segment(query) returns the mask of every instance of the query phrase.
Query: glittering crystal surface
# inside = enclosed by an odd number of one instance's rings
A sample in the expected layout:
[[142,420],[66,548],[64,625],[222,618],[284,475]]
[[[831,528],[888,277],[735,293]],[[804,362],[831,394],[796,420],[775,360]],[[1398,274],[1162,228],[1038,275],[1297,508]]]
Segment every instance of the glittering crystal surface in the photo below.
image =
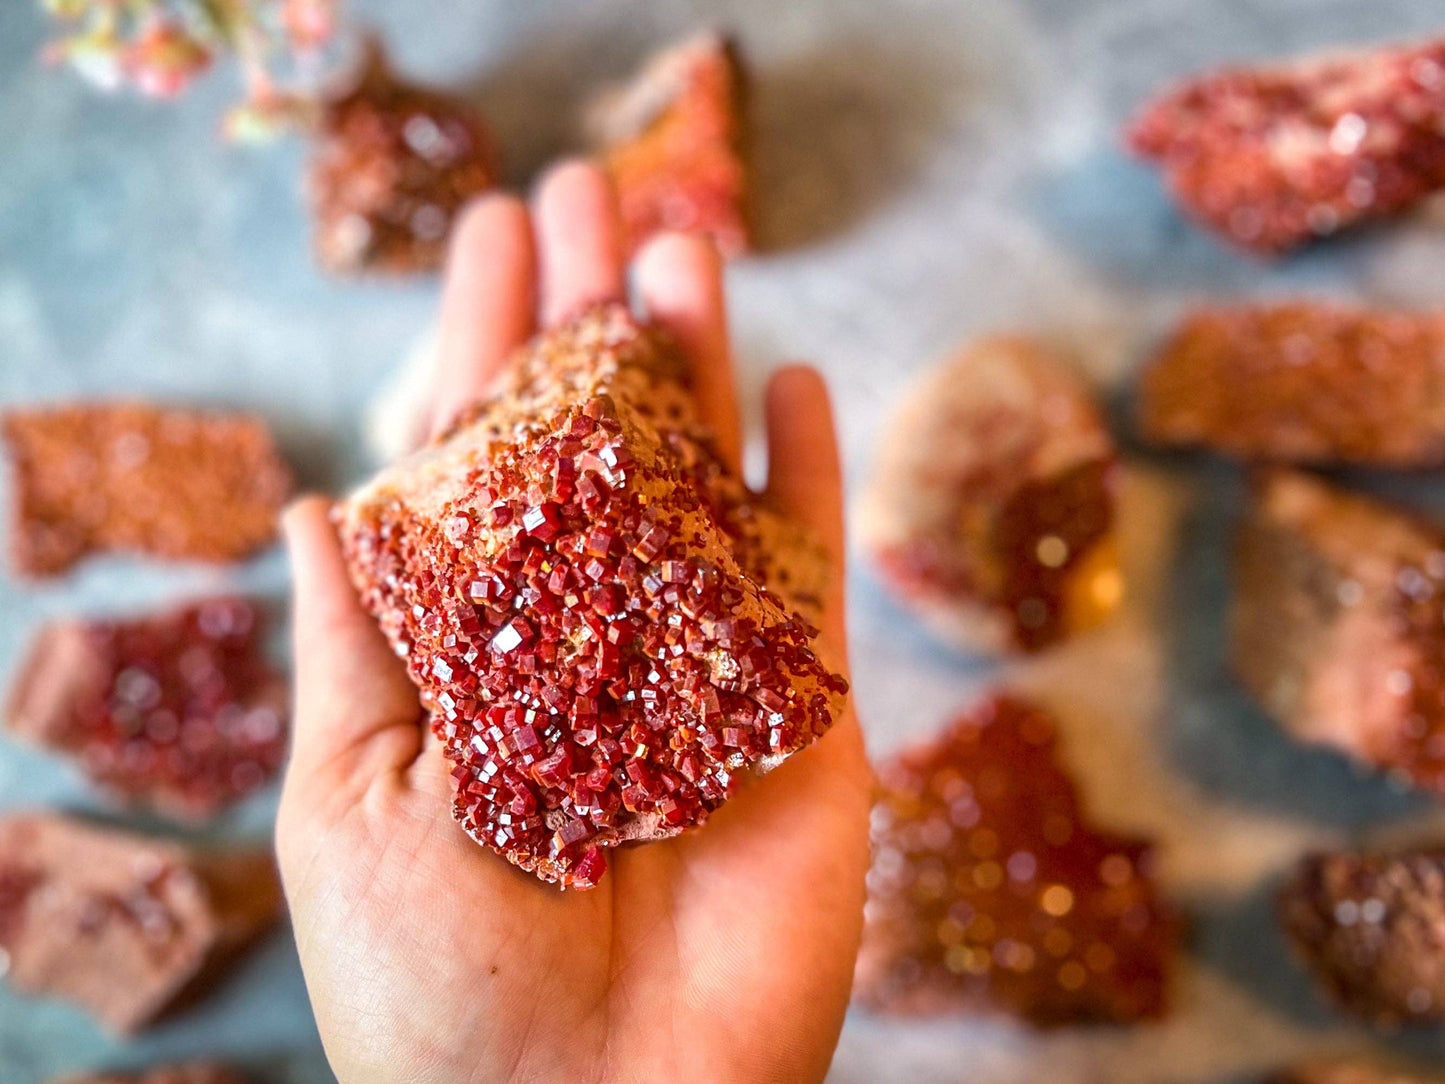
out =
[[338,519],[353,578],[417,684],[455,772],[457,817],[473,837],[546,880],[583,887],[595,884],[605,868],[604,850],[623,842],[664,837],[701,823],[732,792],[742,772],[769,768],[824,733],[839,712],[847,684],[820,659],[811,623],[827,573],[821,555],[799,530],[756,503],[714,454],[682,383],[682,364],[668,343],[617,307],[598,309],[534,342],[515,363],[504,386],[438,443],[384,475],[339,508]]
[[1232,658],[1236,671],[1264,705],[1290,733],[1304,741],[1329,745],[1414,785],[1445,793],[1445,531],[1405,510],[1343,490],[1307,473],[1278,470],[1257,477],[1253,503],[1240,536],[1236,567],[1238,585],[1232,619]]
[[19,573],[40,576],[63,572],[88,553],[106,551],[138,552],[162,558],[237,561],[268,545],[275,537],[278,512],[292,489],[292,479],[265,424],[246,415],[163,407],[139,402],[93,402],[10,410],[0,420],[0,433],[10,453],[12,472],[11,560]]
[[402,273],[436,270],[444,258],[447,237],[456,214],[470,198],[493,186],[499,178],[498,156],[489,133],[465,102],[407,83],[395,76],[374,41],[353,84],[325,102],[307,181],[315,219],[315,244],[318,261],[329,271],[344,273],[371,271]]
[[240,598],[216,597],[158,616],[125,620],[64,621],[42,628],[18,671],[5,710],[5,723],[15,733],[75,758],[83,770],[101,786],[125,799],[189,821],[207,818],[257,790],[276,774],[284,758],[288,733],[289,685],[265,658],[263,616],[256,603]]
[[861,529],[878,566],[896,592],[944,636],[967,649],[1037,652],[1099,622],[1115,608],[1123,590],[1112,539],[1117,465],[1111,440],[1084,384],[1045,346],[1023,338],[997,338],[980,341],[915,384],[891,419],[860,513]]
[[864,1004],[884,1012],[1002,1011],[1044,1026],[1093,1021],[1126,1022],[1161,1016],[1166,1006],[1166,980],[1177,927],[1150,878],[1150,849],[1144,841],[1103,831],[1087,820],[1074,784],[1059,760],[1054,724],[1041,709],[1001,694],[969,710],[933,742],[905,752],[880,769],[880,794],[873,812],[874,861],[868,877],[867,921],[855,993]]
[[1445,322],[1438,314],[1366,309],[1316,302],[1303,302],[1201,309],[1184,320],[1146,370],[1140,385],[1139,419],[1144,435],[1157,443],[1208,448],[1245,458],[1302,463],[1354,463],[1385,467],[1424,467],[1445,464]]
[[1332,999],[1350,1013],[1383,1025],[1445,1020],[1445,853],[1437,849],[1396,854],[1331,853],[1307,856],[1280,895],[1281,919],[1297,953]]
[[705,33],[670,47],[653,57],[630,85],[605,96],[595,104],[591,121],[597,137],[607,145],[602,157],[616,184],[629,249],[635,249],[658,231],[671,230],[706,233],[725,255],[739,255],[750,247],[747,214],[748,171],[745,157],[744,76],[734,44],[715,34]]
[[1367,219],[1394,214],[1445,184],[1445,135],[1438,122],[1445,108],[1445,41],[1312,58],[1272,67],[1232,69],[1194,79],[1144,107],[1127,134],[1134,150],[1158,163],[1176,199],[1188,213],[1238,245],[1264,253],[1276,253]]

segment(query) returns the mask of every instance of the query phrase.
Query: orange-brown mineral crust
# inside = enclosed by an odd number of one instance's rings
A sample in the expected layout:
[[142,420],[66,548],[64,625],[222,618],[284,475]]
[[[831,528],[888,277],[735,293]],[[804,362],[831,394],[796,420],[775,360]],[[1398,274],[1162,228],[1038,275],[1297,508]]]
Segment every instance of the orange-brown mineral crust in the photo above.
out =
[[740,255],[749,248],[748,204],[749,176],[745,153],[744,75],[734,43],[716,33],[703,33],[656,54],[629,85],[606,94],[594,105],[590,119],[596,140],[604,144],[603,161],[616,186],[629,252],[659,231],[673,230],[708,234],[726,257]]
[[1099,623],[1116,608],[1123,590],[1114,541],[1114,508],[1117,468],[1113,443],[1085,384],[1046,346],[1019,336],[981,340],[913,385],[889,423],[871,482],[858,508],[860,533],[886,581],[939,634],[964,649],[990,652],[1042,650]]
[[180,845],[89,824],[60,814],[20,813],[0,819],[0,947],[8,964],[7,979],[21,993],[65,998],[85,1008],[113,1030],[132,1033],[195,992],[276,919],[282,907],[281,889],[271,856],[263,851],[200,853]]
[[161,407],[138,403],[94,403],[8,411],[0,419],[0,433],[9,449],[13,474],[11,560],[18,573],[40,576],[61,573],[90,552],[121,551],[163,558],[236,562],[273,543],[279,512],[292,489],[292,478],[263,422],[250,416]]
[[1158,164],[1175,199],[1188,214],[1243,248],[1266,254],[1276,254],[1356,223],[1398,213],[1445,184],[1445,39],[1420,44],[1320,56],[1271,67],[1230,69],[1194,79],[1148,104],[1131,124],[1127,137],[1134,151]]
[[1376,1024],[1388,1026],[1445,1020],[1445,851],[1437,849],[1393,854],[1328,853],[1306,857],[1280,897],[1281,918],[1297,954],[1340,1008]]
[[1359,309],[1324,303],[1297,302],[1275,305],[1204,309],[1186,319],[1144,374],[1140,394],[1140,426],[1146,438],[1158,444],[1207,448],[1243,458],[1300,463],[1349,463],[1398,469],[1445,465],[1445,316]]
[[435,270],[443,264],[452,220],[469,199],[497,184],[501,170],[492,137],[473,110],[459,100],[402,81],[393,74],[376,41],[372,41],[354,81],[323,104],[308,177],[318,263],[339,275],[369,272],[404,274]]
[[1099,830],[1085,817],[1074,782],[1059,761],[1054,723],[1040,709],[1007,695],[997,695],[970,709],[934,741],[906,751],[880,769],[880,792],[873,811],[873,863],[869,873],[865,932],[854,985],[857,1000],[878,1011],[908,1015],[959,1012],[1004,1012],[1044,1027],[1089,1022],[1127,1023],[1160,1017],[1167,1007],[1167,977],[1179,927],[1151,878],[1151,847],[1143,841]]
[[442,439],[385,473],[337,508],[338,524],[353,579],[415,681],[455,770],[457,818],[474,838],[545,880],[582,887],[594,886],[605,868],[604,849],[626,842],[666,837],[699,824],[729,796],[743,772],[767,770],[825,733],[841,710],[848,684],[819,657],[814,619],[829,576],[825,556],[801,529],[761,506],[716,454],[685,387],[682,360],[668,340],[614,305],[594,310],[532,342],[514,361],[494,394]]
[[1340,489],[1305,473],[1280,470],[1261,475],[1238,541],[1231,649],[1235,670],[1268,711],[1297,739],[1334,747],[1378,770],[1389,772],[1417,786],[1445,794],[1445,532],[1403,510]]

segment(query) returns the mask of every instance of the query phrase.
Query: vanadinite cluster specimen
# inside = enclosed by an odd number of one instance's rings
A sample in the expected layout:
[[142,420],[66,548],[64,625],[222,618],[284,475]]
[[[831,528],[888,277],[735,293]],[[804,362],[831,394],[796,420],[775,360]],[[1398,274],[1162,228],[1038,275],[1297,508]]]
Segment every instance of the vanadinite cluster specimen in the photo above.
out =
[[1273,1074],[1266,1084],[1439,1084],[1440,1077],[1355,1060],[1310,1062],[1292,1067]]
[[456,214],[473,197],[497,184],[500,174],[499,158],[491,136],[473,110],[461,101],[397,79],[374,39],[355,78],[323,102],[308,176],[317,259],[330,272],[349,274],[372,271],[399,274],[432,271],[443,264],[449,231]]
[[1146,438],[1159,444],[1203,447],[1246,458],[1303,463],[1348,463],[1391,468],[1412,468],[1445,465],[1445,319],[1438,314],[1360,309],[1311,301],[1271,305],[1204,309],[1187,317],[1146,371],[1140,387],[1139,423]]
[[337,509],[341,536],[354,581],[416,682],[455,769],[457,817],[472,836],[545,880],[581,887],[595,886],[605,867],[604,849],[626,842],[663,838],[699,824],[728,797],[744,771],[765,771],[825,733],[840,711],[848,684],[821,659],[812,624],[829,573],[822,551],[797,527],[762,507],[719,459],[684,386],[682,361],[670,342],[619,307],[605,306],[537,339],[515,359],[499,389],[446,437],[378,478]]
[[588,121],[595,140],[604,145],[602,159],[616,186],[629,250],[634,250],[658,231],[671,230],[709,234],[725,256],[738,256],[749,248],[747,209],[749,174],[745,154],[744,79],[735,44],[717,33],[703,33],[656,54],[629,85],[604,95],[594,104]]
[[1002,1011],[1043,1026],[1088,1022],[1125,1023],[1162,1016],[1167,1004],[1167,975],[1179,930],[1151,879],[1151,849],[1144,841],[1099,830],[1086,819],[1074,782],[1059,760],[1055,724],[1040,708],[1001,694],[971,709],[932,742],[905,752],[879,770],[880,793],[873,811],[873,864],[869,873],[865,932],[855,980],[855,996],[870,1008],[895,1014]]
[[266,659],[262,615],[257,605],[243,598],[212,598],[163,615],[129,620],[58,621],[42,629],[19,668],[5,708],[5,724],[17,735],[75,758],[88,776],[118,797],[184,820],[204,820],[256,790],[276,774],[284,759],[288,728],[288,684]]
[[1391,773],[1415,785],[1445,793],[1445,532],[1404,510],[1338,489],[1311,474],[1278,470],[1257,477],[1252,503],[1238,539],[1231,647],[1234,669],[1266,708],[1296,739],[1335,747],[1371,767]]
[[18,572],[39,576],[59,573],[92,552],[123,551],[165,558],[226,562],[239,560],[274,542],[279,511],[292,490],[292,478],[263,422],[250,416],[159,407],[138,403],[97,403],[8,411],[0,420],[0,433],[9,449],[13,468],[11,559]]
[[1445,39],[1423,44],[1317,57],[1273,67],[1232,69],[1192,80],[1146,106],[1132,124],[1127,137],[1134,151],[1158,164],[1173,195],[1186,212],[1241,247],[1270,255],[1362,221],[1397,213],[1445,184]]
[[62,1078],[52,1084],[247,1084],[246,1078],[227,1067],[212,1063],[195,1062],[178,1065],[161,1066],[138,1072],[89,1074]]
[[176,844],[104,828],[59,815],[17,814],[0,821],[0,947],[8,964],[7,978],[22,993],[66,998],[83,1006],[115,1031],[136,1031],[200,987],[277,918],[281,907],[281,888],[270,855],[259,850],[202,854]]
[[1023,338],[995,338],[979,342],[916,382],[889,423],[870,485],[858,509],[861,535],[886,581],[939,634],[967,651],[1038,651],[1099,623],[1117,607],[1123,588],[1113,536],[1117,463],[1112,440],[1086,386],[1061,358],[1039,343]]
[[1436,849],[1395,854],[1330,853],[1307,857],[1280,896],[1280,916],[1297,953],[1332,998],[1345,1010],[1379,1025],[1445,1021],[1445,851]]

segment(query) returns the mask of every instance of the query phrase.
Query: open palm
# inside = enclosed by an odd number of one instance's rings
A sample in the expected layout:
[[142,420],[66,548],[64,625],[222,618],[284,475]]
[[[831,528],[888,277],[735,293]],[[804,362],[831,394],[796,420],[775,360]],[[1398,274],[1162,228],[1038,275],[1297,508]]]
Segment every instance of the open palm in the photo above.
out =
[[[850,709],[828,735],[737,795],[695,833],[615,852],[599,888],[565,893],[528,876],[470,840],[450,816],[451,781],[438,745],[424,733],[415,689],[349,585],[324,499],[295,505],[285,521],[295,574],[296,734],[277,827],[278,852],[305,975],[328,1056],[343,1082],[808,1080],[824,1075],[842,1023],[861,923],[869,781],[858,724]],[[596,301],[623,299],[627,286],[616,207],[609,185],[593,167],[573,163],[555,170],[538,190],[534,214],[511,196],[491,196],[470,209],[456,230],[443,304],[440,375],[431,407],[437,426],[481,392],[512,351],[542,326]],[[671,328],[688,353],[701,409],[736,466],[740,441],[718,257],[702,239],[670,235],[650,243],[632,269],[636,294],[647,315]],[[772,379],[767,404],[771,499],[816,529],[842,567],[841,495],[831,418],[823,385],[811,370],[789,368]],[[839,586],[826,612],[824,634],[841,658],[844,616]]]

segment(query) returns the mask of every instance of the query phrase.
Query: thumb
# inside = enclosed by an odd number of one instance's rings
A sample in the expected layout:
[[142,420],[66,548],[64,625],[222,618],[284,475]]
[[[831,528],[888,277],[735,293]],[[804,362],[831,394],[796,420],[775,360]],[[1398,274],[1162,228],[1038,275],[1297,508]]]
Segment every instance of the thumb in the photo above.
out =
[[350,773],[398,770],[412,763],[421,747],[420,708],[415,688],[374,621],[364,610],[348,576],[339,543],[329,517],[330,501],[313,495],[295,502],[285,513],[282,524],[290,556],[293,580],[293,631],[296,687],[293,750],[286,783],[287,790],[317,774]]

